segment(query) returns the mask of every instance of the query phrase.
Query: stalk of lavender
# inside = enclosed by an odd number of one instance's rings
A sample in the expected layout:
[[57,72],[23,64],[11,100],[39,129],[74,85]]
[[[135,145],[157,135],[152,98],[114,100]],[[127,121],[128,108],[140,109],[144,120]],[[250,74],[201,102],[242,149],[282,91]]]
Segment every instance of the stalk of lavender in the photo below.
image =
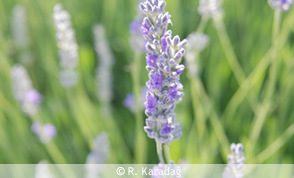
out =
[[245,157],[243,155],[243,145],[240,143],[236,144],[235,143],[231,144],[231,150],[232,154],[228,155],[228,163],[223,173],[223,178],[241,178],[244,176],[243,173],[243,169],[245,161]]
[[75,85],[77,81],[78,76],[78,72],[75,70],[78,64],[78,46],[76,42],[75,35],[70,19],[70,15],[67,11],[63,10],[61,5],[57,3],[54,7],[53,17],[56,30],[56,37],[59,50],[60,65],[61,67],[60,76],[60,80],[61,84],[65,87],[71,87]]
[[172,40],[172,31],[167,29],[169,24],[171,23],[171,15],[165,11],[166,2],[163,0],[146,0],[145,2],[140,4],[140,8],[146,16],[143,21],[142,25],[143,37],[147,42],[145,47],[147,52],[146,60],[147,64],[146,68],[149,72],[149,79],[146,84],[148,90],[146,98],[147,100],[144,104],[146,108],[145,112],[147,116],[145,130],[150,138],[155,139],[157,144],[157,152],[161,163],[165,163],[162,154],[162,144],[169,145],[173,140],[181,137],[182,131],[180,123],[176,123],[176,114],[174,111],[177,103],[181,101],[184,94],[183,91],[183,86],[179,81],[180,75],[184,69],[184,65],[179,64],[185,52],[184,47],[186,43],[186,40],[180,41],[179,36],[175,36]]
[[[142,76],[142,73],[140,71],[142,63],[141,62],[141,57],[143,52],[145,52],[145,41],[142,35],[141,25],[143,21],[144,15],[140,10],[139,8],[139,4],[138,3],[137,10],[138,11],[137,15],[133,21],[130,25],[130,33],[131,35],[129,41],[131,46],[134,51],[134,59],[131,70],[132,78],[133,82],[134,104],[136,108],[134,114],[135,112],[136,124],[136,136],[134,145],[135,159],[136,163],[145,163],[146,161],[146,137],[142,128],[144,125],[144,119],[142,113],[143,109],[142,102],[145,100],[141,98],[141,83],[140,76]],[[140,3],[144,1],[140,0]],[[145,98],[146,94],[144,97]]]
[[32,117],[36,114],[39,109],[39,106],[42,100],[42,95],[36,90],[32,87],[32,83],[25,68],[21,65],[17,64],[12,67],[11,72],[12,83],[13,93],[15,98],[19,103],[23,111],[24,112],[31,117]]
[[105,31],[104,26],[100,24],[96,24],[93,29],[95,44],[95,50],[97,54],[98,64],[98,66],[96,70],[96,76],[97,96],[103,107],[103,112],[109,114],[111,111],[110,105],[112,97],[112,74],[111,70],[114,63],[114,58],[111,51],[107,40],[105,36]]
[[63,156],[60,152],[56,146],[51,140],[55,137],[57,132],[54,125],[50,124],[44,124],[46,125],[41,124],[40,119],[37,114],[39,109],[39,106],[43,98],[39,92],[32,87],[32,83],[26,70],[22,65],[17,64],[12,67],[11,72],[12,83],[13,93],[15,98],[19,103],[24,113],[26,113],[31,119],[33,123],[31,127],[32,132],[36,134],[40,141],[45,144],[47,148],[51,155],[57,163],[64,163],[66,162]]

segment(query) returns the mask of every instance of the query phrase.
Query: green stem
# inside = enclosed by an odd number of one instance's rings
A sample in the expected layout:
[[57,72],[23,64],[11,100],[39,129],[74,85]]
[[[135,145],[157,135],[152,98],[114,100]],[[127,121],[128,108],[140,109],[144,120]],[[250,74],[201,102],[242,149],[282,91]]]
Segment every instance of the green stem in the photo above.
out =
[[282,147],[287,141],[288,140],[294,135],[294,124],[293,124],[289,127],[288,127],[286,131],[278,138],[267,148],[257,156],[256,155],[256,159],[257,163],[263,163],[265,161],[272,155]]
[[202,107],[202,108],[206,113],[206,115],[209,119],[212,125],[215,132],[216,132],[216,136],[220,143],[222,147],[222,155],[224,159],[226,159],[229,152],[229,142],[218,116],[216,112],[214,111],[213,106],[199,78],[195,78],[194,80],[194,84],[197,92],[198,92],[198,96],[202,96],[203,101],[204,103]]
[[146,161],[146,141],[143,129],[144,121],[144,117],[143,119],[141,104],[142,106],[141,95],[140,76],[141,58],[141,54],[137,52],[136,51],[134,61],[134,65],[132,69],[133,89],[133,91],[135,96],[136,112],[135,110],[136,124],[136,130],[135,149],[135,162],[139,164],[145,163]]
[[163,156],[162,148],[162,144],[158,141],[156,140],[157,153],[160,163],[165,164]]
[[252,154],[253,156],[253,151],[256,144],[257,140],[258,139],[267,115],[271,107],[272,99],[273,94],[274,94],[277,77],[278,68],[277,51],[277,47],[280,22],[280,13],[281,12],[277,11],[275,13],[273,26],[272,45],[273,46],[271,56],[273,62],[270,69],[269,77],[269,81],[262,107],[255,120],[250,138],[250,143],[248,146],[248,152]]
[[164,152],[166,163],[169,164],[171,160],[169,148],[169,145],[164,144],[163,146],[164,148]]
[[216,19],[214,19],[214,24],[217,30],[218,35],[224,51],[228,61],[235,76],[240,85],[245,78],[245,76],[243,70],[240,65],[235,54],[231,44],[229,38],[222,20]]

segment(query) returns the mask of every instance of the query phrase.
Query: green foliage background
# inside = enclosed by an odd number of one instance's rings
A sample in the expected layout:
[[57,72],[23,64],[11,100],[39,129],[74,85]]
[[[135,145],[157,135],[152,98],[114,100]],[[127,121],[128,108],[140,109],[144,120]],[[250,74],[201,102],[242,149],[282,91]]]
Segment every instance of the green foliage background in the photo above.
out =
[[[111,151],[108,163],[157,163],[155,143],[144,134],[144,138],[147,142],[144,162],[137,162],[133,152],[141,147],[136,147],[135,142],[137,132],[135,116],[123,106],[123,101],[128,92],[132,92],[133,84],[129,66],[134,62],[134,53],[129,45],[129,25],[136,14],[136,0],[52,0],[48,1],[34,0],[0,0],[0,163],[36,163],[45,158],[51,163],[85,163],[86,157],[92,147],[93,140],[100,132],[104,131],[108,133],[111,145]],[[293,138],[294,130],[290,125],[294,123],[293,106],[293,52],[294,9],[282,14],[281,31],[279,38],[285,43],[279,42],[278,49],[278,70],[274,94],[271,98],[271,105],[266,115],[266,119],[253,151],[246,152],[246,148],[250,146],[250,136],[254,123],[255,114],[246,98],[233,110],[226,110],[229,103],[240,87],[232,71],[225,54],[227,47],[223,48],[218,33],[211,19],[204,31],[210,38],[209,46],[201,53],[199,60],[200,72],[199,81],[208,95],[197,94],[192,96],[193,90],[198,90],[184,72],[181,79],[185,90],[184,101],[176,106],[177,120],[183,124],[183,135],[181,139],[173,142],[170,147],[171,158],[177,163],[181,160],[186,160],[190,163],[226,163],[225,153],[229,153],[229,148],[222,148],[222,144],[218,139],[218,134],[211,121],[215,112],[217,121],[222,127],[230,143],[235,142],[242,142],[245,146],[245,153],[248,163],[294,163],[294,142]],[[224,22],[230,40],[239,63],[244,71],[246,78],[256,68],[271,46],[272,31],[274,11],[265,0],[261,1],[251,0],[244,1],[224,0],[223,6],[225,15]],[[41,144],[30,130],[32,120],[22,112],[12,93],[10,72],[11,66],[19,61],[21,52],[15,49],[12,41],[11,26],[11,19],[12,9],[17,4],[21,4],[26,8],[28,23],[30,43],[28,49],[32,52],[34,61],[32,65],[25,65],[33,82],[33,86],[45,97],[38,116],[43,122],[51,122],[57,127],[58,135],[49,145]],[[53,6],[59,2],[71,15],[79,48],[80,62],[79,67],[80,77],[78,85],[69,91],[60,86],[58,75],[59,67],[58,50],[56,45],[55,32],[52,18]],[[95,95],[95,69],[97,64],[93,44],[92,26],[96,23],[102,23],[106,29],[106,34],[115,58],[115,65],[113,69],[114,97],[112,103],[112,116],[106,118],[101,111],[101,105]],[[199,0],[167,0],[166,10],[172,14],[173,25],[171,29],[183,39],[198,28],[201,18],[197,11]],[[265,91],[267,87],[270,69],[267,65],[264,70],[257,70],[252,80],[248,84],[252,86],[247,96],[253,96],[257,112],[262,110]],[[147,81],[147,72],[144,68],[145,61],[144,54],[141,54],[142,63],[140,72],[141,86]],[[202,116],[205,120],[205,128],[203,136],[199,136],[197,129],[197,120]],[[205,101],[205,96],[209,96],[209,102]]]

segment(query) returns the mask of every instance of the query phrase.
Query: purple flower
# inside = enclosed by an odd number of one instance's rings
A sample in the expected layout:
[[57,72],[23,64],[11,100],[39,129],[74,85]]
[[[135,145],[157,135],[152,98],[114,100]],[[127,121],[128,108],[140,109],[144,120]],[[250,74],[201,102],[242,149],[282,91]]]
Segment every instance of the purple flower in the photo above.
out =
[[161,38],[162,48],[161,47],[162,51],[165,51],[167,48],[167,44],[166,37],[164,36]]
[[26,99],[31,102],[34,103],[39,104],[42,100],[42,95],[36,90],[33,90],[29,91],[26,95]]
[[163,127],[160,133],[162,135],[169,134],[172,130],[172,129],[169,125],[167,121],[163,126]]
[[132,22],[130,25],[130,32],[132,33],[136,33],[140,30],[142,21],[141,21],[137,19],[136,19],[133,21]]
[[44,134],[51,138],[55,137],[55,136],[57,132],[55,126],[51,124],[45,124],[44,127]]
[[236,144],[234,143],[232,144],[231,145],[231,150],[232,154],[228,155],[228,163],[223,173],[223,178],[239,177],[241,178],[244,176],[243,171],[244,164],[245,162],[245,158],[243,155],[243,145],[240,143]]
[[42,125],[42,124],[38,122],[34,122],[31,127],[32,132],[36,134],[41,142],[46,143],[47,143],[56,136],[57,132],[55,126],[49,123],[44,125]]
[[147,101],[145,102],[145,106],[147,111],[150,112],[154,114],[156,114],[156,110],[157,100],[156,98],[151,96],[147,96]]
[[180,37],[176,35],[173,39],[172,36],[172,30],[167,30],[169,24],[172,24],[171,15],[165,11],[166,2],[163,0],[147,0],[139,5],[141,10],[145,15],[142,25],[143,36],[146,41],[145,49],[148,51],[146,59],[147,64],[146,68],[149,72],[149,80],[145,83],[148,88],[147,97],[147,102],[145,103],[147,119],[146,120],[146,125],[144,129],[149,137],[155,139],[164,144],[170,144],[172,140],[179,138],[182,134],[181,125],[175,122],[175,114],[174,110],[177,103],[181,101],[183,94],[183,88],[179,81],[180,75],[183,71],[185,67],[179,64],[185,52],[183,48],[186,44],[186,40],[180,41]]
[[292,5],[293,4],[293,0],[268,0],[268,2],[272,8],[273,8],[280,11],[288,11]]
[[151,81],[152,86],[156,89],[162,89],[161,82],[162,84],[162,76],[159,74],[153,74]]
[[150,54],[146,56],[146,61],[147,65],[152,67],[155,68],[157,67],[156,61],[157,63],[158,56],[157,56],[154,54]]
[[177,87],[172,87],[168,90],[169,94],[169,95],[171,99],[175,99],[177,97],[178,91],[176,88]]

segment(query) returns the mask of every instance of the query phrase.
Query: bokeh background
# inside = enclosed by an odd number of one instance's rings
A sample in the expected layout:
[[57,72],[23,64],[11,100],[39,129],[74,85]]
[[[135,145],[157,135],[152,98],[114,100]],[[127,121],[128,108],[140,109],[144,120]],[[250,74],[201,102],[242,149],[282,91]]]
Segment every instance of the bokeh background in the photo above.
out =
[[[107,163],[158,163],[155,142],[143,134],[145,144],[142,159],[136,159],[135,151],[142,148],[136,141],[136,137],[139,133],[135,114],[123,105],[124,100],[129,92],[133,92],[132,71],[135,55],[129,43],[130,34],[129,27],[137,12],[136,7],[139,0],[52,0],[48,1],[34,0],[0,0],[0,163],[37,163],[41,160],[46,160],[50,163],[85,163],[87,156],[93,147],[93,141],[97,135],[105,131],[108,135],[110,147]],[[252,0],[242,1],[224,0],[223,5],[225,28],[233,50],[246,78],[254,73],[242,90],[227,59],[230,55],[227,47],[222,42],[225,32],[220,32],[210,19],[204,31],[210,38],[208,46],[199,56],[199,77],[193,81],[184,73],[181,77],[185,93],[184,100],[176,107],[177,117],[183,128],[183,137],[170,145],[171,158],[177,163],[184,161],[191,163],[227,163],[226,155],[229,151],[229,143],[244,143],[247,163],[294,163],[294,127],[293,103],[294,97],[293,64],[293,48],[294,10],[282,13],[281,27],[277,51],[277,70],[273,96],[270,97],[268,109],[264,109],[265,92],[268,85],[271,61],[258,65],[261,61],[270,61],[267,54],[272,44],[272,36],[274,11],[265,0],[261,1]],[[59,65],[58,48],[56,43],[54,23],[52,18],[53,8],[56,3],[60,3],[70,14],[79,49],[79,65],[78,70],[80,74],[78,84],[69,91],[59,83]],[[49,122],[55,125],[58,132],[57,136],[48,143],[42,144],[31,130],[32,119],[24,113],[13,95],[10,71],[12,66],[19,62],[26,68],[33,83],[33,87],[44,96],[37,116],[45,123]],[[102,24],[115,61],[112,71],[113,94],[110,117],[103,112],[101,103],[96,95],[95,72],[98,63],[94,48],[93,25],[98,23]],[[183,39],[196,30],[202,18],[197,11],[199,0],[168,0],[166,9],[172,16],[173,26],[169,27]],[[17,49],[13,42],[12,31],[12,13],[15,5],[21,5],[25,8],[27,23],[29,43],[25,50],[29,51],[31,63],[22,61],[23,50]],[[265,119],[261,132],[252,147],[251,135],[259,112]],[[140,85],[144,86],[147,76],[144,53],[138,54],[142,62],[139,70]],[[199,132],[198,119],[204,120],[203,133]],[[226,144],[220,138],[219,129],[228,137]],[[142,119],[146,118],[142,110]],[[235,97],[238,102],[231,100]],[[238,91],[241,95],[235,96]],[[143,131],[143,121],[141,126]]]

